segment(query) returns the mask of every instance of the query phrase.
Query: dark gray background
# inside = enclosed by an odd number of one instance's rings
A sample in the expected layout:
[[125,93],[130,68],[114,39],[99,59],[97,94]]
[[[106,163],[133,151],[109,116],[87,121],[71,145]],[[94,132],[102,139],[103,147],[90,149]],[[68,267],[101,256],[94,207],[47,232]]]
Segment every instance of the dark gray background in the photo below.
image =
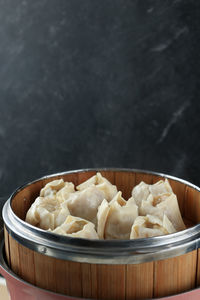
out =
[[89,167],[122,167],[146,169],[168,173],[191,181],[196,184],[200,185],[200,144],[199,140],[200,112],[199,92],[200,64],[200,2],[195,0],[173,0],[169,1],[149,0],[132,1],[128,0],[83,0],[0,0],[0,198],[9,195],[17,186],[43,175],[65,170]]

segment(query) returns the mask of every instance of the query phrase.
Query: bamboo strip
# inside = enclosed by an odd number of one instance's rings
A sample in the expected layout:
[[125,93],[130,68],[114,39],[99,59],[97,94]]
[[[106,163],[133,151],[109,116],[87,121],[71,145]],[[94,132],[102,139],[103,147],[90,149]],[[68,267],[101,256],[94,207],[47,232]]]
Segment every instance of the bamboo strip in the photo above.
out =
[[168,180],[171,186],[174,193],[175,194],[176,194],[180,210],[181,214],[184,219],[185,215],[185,195],[186,185],[174,180],[168,179],[170,180]]
[[135,176],[135,185],[139,184],[142,180],[143,181],[148,184],[152,184],[153,182],[153,175],[149,174],[141,173],[136,173]]
[[4,233],[5,245],[5,249],[6,255],[8,266],[11,266],[10,257],[10,249],[9,240],[9,236],[5,226],[4,227]]
[[119,191],[123,191],[122,192],[123,197],[127,200],[131,197],[131,194],[132,190],[135,185],[135,173],[127,172],[116,172],[115,175],[115,183]]
[[162,297],[170,295],[175,294],[189,290],[195,287],[196,273],[197,252],[196,250],[186,254],[176,257],[164,260],[154,262],[154,297]]
[[107,299],[111,300],[112,299],[121,300],[125,298],[125,266],[123,265],[105,265],[101,264],[103,265],[96,265],[97,270],[98,294],[98,299]]
[[187,186],[185,192],[185,218],[191,220],[194,224],[200,223],[200,192],[199,192],[191,187]]
[[[34,252],[34,256],[35,276],[35,284],[40,287],[46,289],[56,292],[56,273],[55,271],[56,259],[41,254],[36,252]],[[30,271],[33,275],[33,271],[31,270]]]
[[22,275],[20,271],[20,265],[19,250],[18,245],[19,245],[17,241],[15,241],[9,234],[9,240],[8,244],[10,248],[10,260],[11,268],[13,271],[15,273],[20,276],[21,275]]
[[196,286],[199,287],[200,285],[200,249],[198,249],[197,252],[197,257],[196,272]]
[[127,279],[126,284],[126,300],[139,299],[143,299],[152,298],[153,296],[153,262],[149,262],[149,263],[138,264],[134,265],[134,264],[127,265],[127,269],[126,276]]
[[35,268],[34,255],[34,251],[25,247],[18,243],[19,255],[19,264],[21,277],[25,280],[32,283],[33,284],[35,284]]

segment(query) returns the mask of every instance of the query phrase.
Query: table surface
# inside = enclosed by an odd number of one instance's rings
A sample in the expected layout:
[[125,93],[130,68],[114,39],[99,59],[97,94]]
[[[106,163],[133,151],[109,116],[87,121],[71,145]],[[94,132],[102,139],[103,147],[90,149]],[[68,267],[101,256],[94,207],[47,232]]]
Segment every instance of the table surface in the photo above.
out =
[[0,278],[0,299],[3,300],[10,300],[10,299],[7,289],[5,282],[6,281],[2,278]]

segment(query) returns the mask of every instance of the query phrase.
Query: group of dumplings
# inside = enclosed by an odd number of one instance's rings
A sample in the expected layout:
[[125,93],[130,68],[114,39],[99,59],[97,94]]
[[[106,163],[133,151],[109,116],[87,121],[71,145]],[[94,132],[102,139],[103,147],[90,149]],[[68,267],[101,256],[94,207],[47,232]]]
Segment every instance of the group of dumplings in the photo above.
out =
[[58,234],[74,237],[93,239],[131,239],[151,237],[173,233],[186,228],[181,216],[176,195],[174,194],[170,185],[167,179],[158,181],[157,183],[150,185],[142,182],[133,188],[132,193],[132,197],[126,201],[122,196],[122,192],[117,190],[116,186],[112,184],[98,172],[98,173],[75,188],[73,183],[69,182],[64,182],[63,179],[55,180],[48,183],[40,190],[40,195],[31,206],[26,215],[26,222],[45,230]]

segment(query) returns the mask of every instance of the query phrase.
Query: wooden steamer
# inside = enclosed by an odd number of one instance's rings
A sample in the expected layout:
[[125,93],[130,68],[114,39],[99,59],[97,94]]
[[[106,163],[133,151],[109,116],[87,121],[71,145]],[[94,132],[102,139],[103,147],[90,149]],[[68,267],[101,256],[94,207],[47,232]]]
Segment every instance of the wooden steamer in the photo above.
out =
[[165,236],[145,239],[126,241],[94,241],[65,237],[53,234],[34,227],[24,222],[26,213],[32,203],[38,195],[41,188],[48,182],[52,180],[62,178],[66,181],[71,181],[77,185],[96,174],[96,170],[85,170],[62,173],[40,179],[19,189],[13,194],[4,207],[3,214],[5,225],[5,245],[7,261],[12,270],[23,279],[39,287],[63,294],[84,298],[105,299],[144,299],[161,297],[179,293],[193,289],[200,285],[200,274],[198,242],[200,235],[200,225],[194,225],[200,223],[200,189],[185,181],[172,177],[159,174],[133,170],[104,170],[100,172],[121,190],[125,199],[130,198],[132,187],[142,181],[151,184],[162,178],[167,177],[178,199],[181,212],[185,222],[189,228],[181,232]]

